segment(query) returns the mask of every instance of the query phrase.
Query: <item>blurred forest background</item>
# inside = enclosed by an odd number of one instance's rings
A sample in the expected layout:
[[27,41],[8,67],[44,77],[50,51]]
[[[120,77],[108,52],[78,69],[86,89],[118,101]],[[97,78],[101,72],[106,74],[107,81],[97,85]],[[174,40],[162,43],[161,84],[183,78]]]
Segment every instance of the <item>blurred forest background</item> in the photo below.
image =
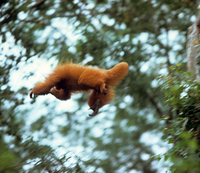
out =
[[[0,172],[5,173],[28,172],[67,172],[128,173],[185,172],[196,173],[200,172],[200,113],[200,88],[199,83],[189,77],[191,74],[186,72],[186,52],[187,28],[196,20],[198,4],[198,0],[76,0],[1,0],[0,5],[0,83]],[[49,73],[57,64],[71,60],[76,63],[91,65],[105,69],[109,69],[121,61],[129,62],[129,74],[116,88],[116,97],[115,101],[101,109],[100,113],[92,118],[88,116],[87,94],[79,94],[73,97],[72,101],[58,101],[52,96],[39,97],[31,101],[28,95],[36,82],[43,80],[45,75]]]

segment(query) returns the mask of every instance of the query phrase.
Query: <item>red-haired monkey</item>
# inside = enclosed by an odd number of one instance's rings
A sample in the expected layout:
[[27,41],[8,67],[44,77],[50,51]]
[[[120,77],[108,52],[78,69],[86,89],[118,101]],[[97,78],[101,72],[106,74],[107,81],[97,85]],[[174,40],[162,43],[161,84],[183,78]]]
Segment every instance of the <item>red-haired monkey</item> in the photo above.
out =
[[114,86],[118,84],[121,80],[125,78],[128,72],[129,65],[125,62],[121,62],[112,68],[108,70],[99,69],[91,68],[87,66],[82,66],[72,63],[67,63],[62,65],[58,65],[50,75],[46,77],[44,82],[38,82],[32,90],[31,89],[30,96],[32,99],[33,95],[41,95],[50,94],[54,95],[57,99],[64,100],[70,99],[72,93],[76,93],[82,91],[88,91],[93,90],[88,100],[88,104],[90,108],[94,111],[90,116],[95,116],[98,112],[101,107],[113,100],[115,95],[114,90]]

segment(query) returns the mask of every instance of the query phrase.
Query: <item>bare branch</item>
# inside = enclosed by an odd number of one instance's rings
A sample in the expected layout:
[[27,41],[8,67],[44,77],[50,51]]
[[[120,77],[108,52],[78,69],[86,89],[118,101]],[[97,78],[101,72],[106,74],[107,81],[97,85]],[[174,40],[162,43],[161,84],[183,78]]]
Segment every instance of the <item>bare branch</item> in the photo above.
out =
[[42,4],[47,0],[40,0],[40,1],[29,7],[31,9],[41,5]]

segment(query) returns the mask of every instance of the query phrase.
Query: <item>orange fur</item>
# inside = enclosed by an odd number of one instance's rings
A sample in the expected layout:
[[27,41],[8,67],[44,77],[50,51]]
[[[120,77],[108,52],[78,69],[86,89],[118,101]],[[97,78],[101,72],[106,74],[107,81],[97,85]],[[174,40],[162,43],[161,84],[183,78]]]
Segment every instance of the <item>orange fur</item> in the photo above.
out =
[[44,95],[49,93],[53,95],[57,98],[61,100],[65,100],[70,99],[72,93],[83,91],[88,91],[93,90],[88,100],[88,104],[90,108],[94,110],[94,112],[91,116],[97,115],[99,108],[100,108],[114,99],[114,86],[118,84],[121,80],[125,78],[128,72],[128,64],[125,62],[121,62],[109,70],[106,70],[91,68],[87,66],[82,66],[75,64],[71,63],[67,63],[62,65],[57,66],[53,72],[47,77],[44,82],[38,82],[35,86],[30,92],[30,96],[32,99],[32,95]]

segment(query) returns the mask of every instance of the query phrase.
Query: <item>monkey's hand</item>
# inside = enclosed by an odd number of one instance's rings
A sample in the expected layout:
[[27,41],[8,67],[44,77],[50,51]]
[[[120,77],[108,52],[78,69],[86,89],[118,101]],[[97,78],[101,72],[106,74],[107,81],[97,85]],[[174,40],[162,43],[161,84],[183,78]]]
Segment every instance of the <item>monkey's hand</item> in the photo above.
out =
[[97,99],[95,103],[90,109],[92,109],[94,112],[91,114],[88,115],[92,117],[94,116],[98,113],[100,101],[100,99]]
[[32,98],[35,98],[36,96],[33,92],[33,90],[31,90],[29,95],[31,99]]
[[30,97],[31,98],[32,98],[38,95],[45,95],[49,93],[51,88],[54,86],[48,85],[46,83],[42,82],[38,82],[35,86],[31,91],[29,95]]
[[49,93],[39,93],[34,91],[36,90],[32,89],[30,92],[29,96],[31,97],[29,98],[36,98],[36,96],[41,95],[45,95]]

